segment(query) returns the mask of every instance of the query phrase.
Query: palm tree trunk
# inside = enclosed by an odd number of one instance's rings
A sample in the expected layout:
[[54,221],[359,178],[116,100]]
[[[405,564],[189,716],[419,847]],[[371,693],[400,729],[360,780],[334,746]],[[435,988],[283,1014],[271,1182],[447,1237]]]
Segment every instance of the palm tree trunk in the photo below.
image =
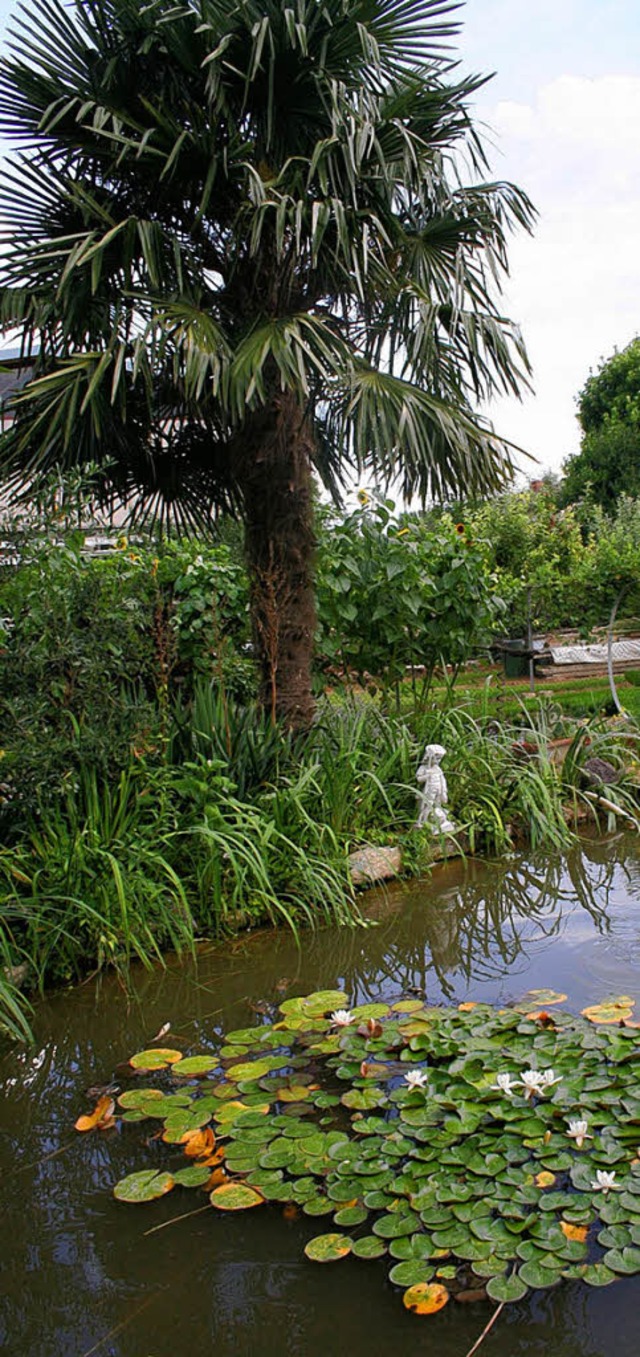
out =
[[252,625],[260,678],[260,701],[274,721],[281,720],[291,729],[307,728],[312,719],[314,707],[311,684],[311,667],[315,626],[315,604],[313,584],[314,539],[311,464],[313,437],[305,413],[292,393],[282,392],[267,406],[249,416],[243,428],[238,477],[244,503],[246,554],[250,578]]

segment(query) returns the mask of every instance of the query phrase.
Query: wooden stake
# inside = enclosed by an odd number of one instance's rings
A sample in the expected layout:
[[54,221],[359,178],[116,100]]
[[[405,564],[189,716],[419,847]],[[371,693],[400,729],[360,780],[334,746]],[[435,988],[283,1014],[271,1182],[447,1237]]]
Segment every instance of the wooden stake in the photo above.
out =
[[473,1357],[497,1320],[505,1305],[505,1302],[501,1302],[496,1309],[478,1339],[466,1355],[466,1357]]
[[170,1219],[155,1226],[144,1232],[144,1237],[148,1236],[184,1219],[197,1215],[213,1208],[209,1203],[204,1206]]

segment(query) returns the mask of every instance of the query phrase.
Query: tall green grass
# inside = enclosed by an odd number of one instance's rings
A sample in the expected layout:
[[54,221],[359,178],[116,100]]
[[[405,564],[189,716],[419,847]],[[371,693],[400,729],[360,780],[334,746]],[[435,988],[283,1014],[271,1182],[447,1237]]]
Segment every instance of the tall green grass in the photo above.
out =
[[[597,795],[582,777],[585,758],[598,754],[619,769],[619,780],[605,795],[635,816],[637,792],[625,779],[625,766],[637,751],[637,728],[629,722],[614,730],[601,721],[575,723],[546,700],[519,704],[507,718],[497,720],[487,686],[474,711],[452,704],[397,715],[383,711],[370,699],[323,700],[313,729],[298,738],[274,728],[254,709],[237,706],[203,683],[190,708],[179,711],[167,743],[152,761],[134,757],[113,786],[85,771],[55,809],[48,802],[0,854],[0,1022],[14,1037],[27,1034],[27,1002],[10,982],[11,967],[26,960],[34,988],[72,979],[101,966],[114,965],[125,978],[133,961],[151,966],[167,952],[193,949],[196,936],[221,936],[246,923],[284,923],[295,932],[319,924],[355,925],[361,920],[348,872],[348,851],[363,843],[404,843],[406,861],[418,868],[430,831],[416,831],[416,768],[426,742],[445,746],[450,810],[457,825],[468,833],[472,850],[497,854],[523,843],[557,852],[572,842],[571,815],[582,804],[597,808]],[[563,766],[554,760],[554,741],[560,734],[570,739]]]

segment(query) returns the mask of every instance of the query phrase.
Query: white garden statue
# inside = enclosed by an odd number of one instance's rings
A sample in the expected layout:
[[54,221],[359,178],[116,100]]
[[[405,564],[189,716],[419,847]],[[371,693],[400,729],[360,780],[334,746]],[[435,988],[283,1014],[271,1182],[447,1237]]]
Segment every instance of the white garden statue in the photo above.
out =
[[425,749],[422,760],[417,771],[417,780],[420,785],[418,793],[419,807],[416,827],[430,826],[439,833],[448,834],[455,832],[455,826],[449,818],[446,809],[448,794],[447,781],[439,764],[447,751],[440,744],[428,744]]

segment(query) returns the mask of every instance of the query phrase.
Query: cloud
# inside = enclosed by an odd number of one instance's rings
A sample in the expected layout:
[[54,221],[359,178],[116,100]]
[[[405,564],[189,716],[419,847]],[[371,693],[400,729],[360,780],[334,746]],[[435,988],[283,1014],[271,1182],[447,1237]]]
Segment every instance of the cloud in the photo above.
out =
[[533,239],[514,238],[510,252],[511,277],[506,292],[505,310],[521,324],[534,366],[535,398],[520,406],[511,401],[495,402],[490,412],[500,430],[528,448],[547,465],[559,466],[563,457],[578,448],[579,432],[575,419],[575,398],[593,366],[640,331],[640,252],[637,245],[640,214],[640,162],[637,133],[640,122],[640,78],[624,75],[607,75],[592,79],[564,74],[539,89],[531,103],[506,100],[478,109],[478,115],[492,126],[498,154],[492,158],[501,178],[510,178],[527,190],[541,214]]

